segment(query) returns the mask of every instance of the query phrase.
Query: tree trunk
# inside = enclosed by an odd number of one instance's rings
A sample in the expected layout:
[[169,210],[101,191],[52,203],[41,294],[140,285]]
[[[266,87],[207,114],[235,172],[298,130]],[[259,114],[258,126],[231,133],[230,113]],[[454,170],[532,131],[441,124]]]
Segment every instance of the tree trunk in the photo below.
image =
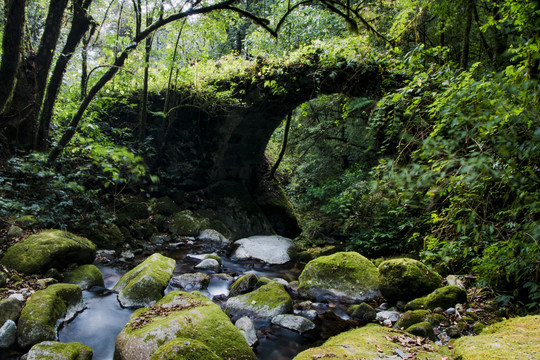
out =
[[26,0],[13,0],[5,2],[8,8],[7,15],[7,22],[5,26],[2,47],[2,59],[0,69],[0,114],[4,114],[7,110],[13,96],[17,80],[17,72],[19,68],[22,50],[25,22]]
[[81,52],[82,57],[81,72],[81,96],[80,94],[81,101],[86,96],[88,84],[88,48],[91,40],[96,30],[96,25],[97,24],[93,23],[89,32],[87,36],[83,38],[83,46]]
[[277,159],[270,172],[269,176],[271,179],[275,179],[275,173],[277,170],[285,154],[287,146],[288,137],[291,121],[292,116],[292,112],[288,112],[290,113],[287,115],[285,127],[282,143],[281,149]]
[[474,6],[473,1],[475,0],[465,0],[465,23],[463,33],[462,46],[460,62],[460,66],[464,69],[466,69],[468,65],[469,56],[470,40],[470,33],[472,21],[473,7]]
[[54,107],[66,68],[73,54],[84,35],[88,31],[91,21],[87,14],[87,10],[93,0],[77,0],[74,4],[74,9],[71,29],[62,52],[57,61],[47,88],[47,92],[43,107],[39,117],[39,129],[36,138],[36,149],[42,151],[46,151],[48,147],[48,138],[51,120]]
[[[139,128],[138,135],[139,143],[142,143],[146,135],[147,124],[148,110],[148,91],[149,71],[150,53],[152,48],[153,36],[149,36],[145,41],[145,50],[144,63],[145,61],[144,74],[143,87],[141,103],[141,107],[139,115]],[[146,22],[146,26],[149,26],[152,22],[152,15],[147,14]]]

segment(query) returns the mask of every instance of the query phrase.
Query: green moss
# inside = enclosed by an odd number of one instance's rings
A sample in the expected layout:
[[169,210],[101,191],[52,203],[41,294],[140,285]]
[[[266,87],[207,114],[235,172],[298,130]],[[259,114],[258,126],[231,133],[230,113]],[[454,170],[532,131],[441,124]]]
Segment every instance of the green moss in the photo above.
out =
[[454,351],[456,358],[461,360],[510,359],[536,359],[540,358],[540,321],[540,315],[538,315],[511,319],[492,325],[484,329],[480,335],[472,337],[463,337],[455,341],[454,346]]
[[59,359],[66,360],[91,360],[93,356],[93,352],[92,348],[83,344],[75,342],[71,343],[64,343],[53,341],[47,341],[34,345],[28,354],[27,360],[55,360]]
[[[197,340],[205,344],[214,354],[223,359],[257,359],[240,332],[223,312],[220,307],[199,292],[188,293],[180,291],[169,292],[155,306],[162,306],[164,316],[155,316],[152,322],[138,328],[133,328],[130,324],[138,319],[140,315],[149,309],[143,308],[135,311],[128,324],[117,337],[115,351],[115,359],[129,359],[129,352],[134,351],[146,358],[154,356],[161,344],[166,344],[176,338]],[[141,345],[140,339],[145,339],[146,343]],[[174,309],[167,312],[167,308]]]
[[155,200],[154,213],[155,214],[163,215],[168,216],[172,215],[180,211],[181,210],[179,206],[171,199],[168,197],[162,197]]
[[176,338],[166,343],[162,346],[152,355],[151,360],[176,360],[180,359],[185,360],[222,360],[222,358],[218,356],[207,346],[201,342],[193,339],[183,338]]
[[429,311],[425,310],[416,310],[412,311],[408,311],[404,313],[396,323],[394,327],[398,329],[406,329],[415,324],[420,323],[426,321],[427,316],[429,315]]
[[[399,349],[406,353],[410,353],[413,349],[399,345],[401,344],[390,340],[398,335],[390,329],[374,324],[369,324],[363,327],[345,332],[329,339],[322,346],[309,349],[298,354],[293,360],[310,360],[322,358],[331,358],[337,360],[364,359],[368,359],[391,358],[395,356],[395,350]],[[440,358],[449,354],[447,348],[437,348],[437,352],[431,352],[421,348],[421,347],[414,348],[415,355],[415,359],[427,359]]]
[[359,320],[361,324],[366,324],[372,322],[376,319],[376,311],[370,305],[363,302],[364,303],[353,305],[347,309],[348,314],[353,318]]
[[193,216],[192,211],[186,210],[181,212],[174,214],[172,222],[169,226],[169,230],[173,235],[190,236],[198,236],[201,230],[201,225],[199,221]]
[[24,229],[30,229],[38,226],[38,222],[34,215],[23,215],[18,217],[13,220],[14,225],[16,225]]
[[415,299],[406,304],[405,310],[415,310],[424,308],[429,309],[434,309],[439,307],[445,309],[452,307],[459,303],[463,303],[467,302],[467,295],[466,291],[456,286],[445,286],[434,291],[427,296]]
[[333,245],[328,245],[330,246],[312,248],[302,251],[296,253],[294,257],[299,261],[304,262],[308,262],[322,256],[327,256],[332,254],[336,252],[336,247]]
[[2,271],[0,271],[0,287],[3,287],[6,283],[8,277],[6,273]]
[[434,331],[432,325],[428,322],[422,322],[416,323],[406,328],[406,332],[410,333],[414,335],[424,337],[434,341],[435,339]]
[[375,297],[379,295],[378,287],[379,283],[378,279],[379,273],[376,267],[366,258],[355,252],[340,252],[332,255],[320,257],[311,261],[307,264],[299,278],[299,294],[306,297],[314,299],[318,301],[334,296],[343,297],[343,301],[363,301]]
[[380,289],[383,296],[388,300],[394,302],[399,300],[406,301],[428,294],[441,286],[442,277],[437,273],[431,270],[425,265],[417,260],[405,258],[387,260],[381,263],[378,268],[379,272]]
[[125,217],[130,220],[139,219],[144,219],[148,218],[150,214],[148,210],[148,205],[143,202],[135,202],[127,204],[118,211],[118,215]]
[[124,235],[120,229],[116,224],[113,224],[109,226],[104,226],[88,227],[82,230],[85,235],[89,239],[100,248],[105,249],[120,249],[124,243],[125,239]]
[[38,234],[32,235],[23,241],[10,247],[0,262],[6,266],[27,274],[42,273],[53,267],[58,268],[62,268],[73,263],[83,264],[90,263],[94,260],[96,250],[96,246],[89,240],[61,230],[46,230]]
[[127,307],[136,306],[145,306],[152,305],[162,297],[164,289],[166,288],[175,268],[176,264],[175,260],[156,253],[149,257],[142,263],[124,275],[113,289],[119,292],[118,298],[122,305]]
[[246,293],[255,289],[258,279],[256,275],[252,273],[247,273],[239,278],[231,285],[230,290],[229,296],[232,297],[240,295]]
[[77,305],[82,302],[82,291],[77,285],[69,284],[54,284],[43,290],[35,292],[28,300],[21,314],[18,324],[18,329],[19,343],[21,347],[25,348],[38,342],[48,340],[56,340],[56,328],[58,320],[63,318],[69,308]]
[[227,302],[225,312],[230,316],[241,316],[245,315],[258,317],[269,318],[279,314],[288,313],[293,310],[292,300],[282,284],[275,282],[271,282],[249,293],[230,298]]
[[473,325],[473,330],[475,334],[479,334],[488,326],[482,323],[479,322]]
[[221,257],[220,257],[216,255],[209,254],[205,256],[204,259],[212,259],[216,260],[219,264],[220,266],[222,265],[222,261]]
[[104,281],[103,276],[101,272],[96,266],[91,264],[87,264],[79,267],[72,271],[66,273],[64,277],[64,282],[78,285],[83,290],[87,289],[93,286],[104,286]]

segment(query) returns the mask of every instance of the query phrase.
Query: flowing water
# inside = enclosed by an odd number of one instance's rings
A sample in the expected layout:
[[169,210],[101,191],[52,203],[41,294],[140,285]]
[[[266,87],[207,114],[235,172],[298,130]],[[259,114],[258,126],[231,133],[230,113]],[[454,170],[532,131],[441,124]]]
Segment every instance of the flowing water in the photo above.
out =
[[[113,358],[115,341],[116,337],[128,321],[133,309],[122,308],[118,302],[116,294],[103,290],[98,292],[82,291],[87,308],[78,314],[76,318],[62,327],[59,332],[59,340],[63,342],[80,342],[94,348],[94,360],[108,360]],[[259,360],[289,360],[306,348],[314,346],[319,337],[314,334],[300,334],[271,324],[267,321],[261,320],[254,321],[259,341],[254,350]],[[220,253],[222,260],[222,272],[236,277],[249,272],[255,273],[259,277],[279,277],[291,281],[297,278],[299,272],[290,265],[269,265],[254,261],[240,261]],[[198,272],[193,267],[201,261],[191,255],[210,253],[212,248],[201,246],[164,251],[163,254],[176,260],[177,264],[173,276],[188,273]],[[214,301],[223,308],[231,281],[223,278],[212,277],[208,288],[200,291]],[[114,267],[97,264],[103,274],[106,288],[111,289],[125,272]],[[175,287],[169,286],[165,292],[179,290]]]

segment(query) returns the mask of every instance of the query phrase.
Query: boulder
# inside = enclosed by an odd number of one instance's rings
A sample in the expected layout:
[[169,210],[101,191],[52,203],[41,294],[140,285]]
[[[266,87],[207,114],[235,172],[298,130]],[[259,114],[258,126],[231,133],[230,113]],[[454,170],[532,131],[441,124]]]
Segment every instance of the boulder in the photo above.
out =
[[151,215],[148,209],[148,205],[143,202],[133,202],[127,204],[118,210],[118,217],[124,217],[129,220],[146,219]]
[[230,240],[228,239],[218,231],[211,229],[205,229],[199,234],[198,238],[199,240],[209,242],[219,246],[224,247],[228,246],[230,244]]
[[27,348],[40,342],[50,340],[57,340],[57,329],[61,322],[69,320],[79,311],[83,310],[82,291],[78,286],[73,284],[54,284],[43,290],[37,291],[28,299],[19,319],[18,326],[18,343],[20,347]]
[[235,241],[234,245],[238,246],[234,254],[239,259],[249,259],[254,258],[270,264],[284,264],[291,260],[288,252],[294,245],[293,240],[277,235],[273,235],[269,236],[253,236]]
[[427,310],[416,310],[412,311],[408,311],[402,314],[398,321],[396,323],[394,327],[397,329],[406,329],[410,327],[415,324],[427,321],[428,315],[431,313]]
[[6,235],[8,239],[11,239],[20,237],[24,235],[24,230],[18,226],[14,225],[13,225],[9,227],[9,228]]
[[101,272],[96,266],[91,264],[87,264],[79,267],[73,270],[66,273],[64,279],[65,283],[75,284],[79,286],[82,290],[86,290],[94,286],[104,286],[104,281],[103,276]]
[[418,298],[406,303],[405,310],[434,309],[439,307],[445,309],[453,307],[459,303],[465,303],[467,300],[467,292],[459,287],[455,286],[445,286],[437,289],[425,297]]
[[231,317],[236,318],[246,316],[264,318],[269,320],[275,316],[281,314],[290,313],[293,309],[292,299],[286,291],[282,284],[275,282],[271,282],[249,293],[229,298],[226,303],[225,312]]
[[[189,341],[194,340],[203,344],[220,359],[256,359],[255,355],[240,332],[232,323],[219,307],[202,294],[198,292],[188,293],[180,291],[174,291],[169,293],[154,306],[149,308],[142,308],[135,311],[127,324],[117,337],[114,358],[118,360],[147,360],[159,351],[165,351],[165,349],[158,350],[162,345],[166,346],[171,340],[178,341]],[[200,359],[212,359],[211,355],[207,357],[200,357]],[[162,359],[156,355],[151,359]]]
[[175,214],[169,226],[169,231],[175,236],[198,236],[200,232],[201,228],[201,224],[199,220],[195,218],[190,210],[185,210]]
[[317,301],[324,301],[330,299],[337,299],[343,302],[350,303],[368,301],[380,296],[378,278],[379,274],[377,269],[370,260],[355,252],[340,252],[332,255],[320,257],[309,262],[300,275],[298,292],[300,296]]
[[118,299],[123,307],[136,307],[153,305],[161,298],[166,287],[173,274],[176,264],[176,260],[163,256],[157,252],[149,257],[143,262],[123,276],[114,287],[114,291],[118,291]]
[[536,359],[540,358],[540,321],[540,315],[531,315],[529,316],[509,319],[489,326],[483,329],[481,334],[477,336],[469,336],[458,339],[453,343],[454,347],[454,356],[463,360],[507,359]]
[[11,320],[15,322],[18,320],[22,310],[24,306],[24,300],[22,301],[15,296],[11,295],[8,299],[0,300],[0,326],[2,326],[7,320]]
[[171,198],[164,196],[166,197],[162,197],[155,200],[154,213],[157,214],[166,216],[170,216],[180,211],[181,209]]
[[93,354],[93,350],[88,346],[76,342],[68,343],[64,343],[53,341],[46,341],[35,345],[31,348],[27,356],[26,360],[42,360],[46,359],[65,360],[92,360]]
[[363,325],[375,321],[377,312],[376,314],[375,308],[364,302],[360,304],[353,305],[349,308],[347,312],[352,318],[357,320]]
[[432,325],[428,322],[423,321],[425,322],[420,322],[412,325],[404,330],[407,332],[414,335],[422,337],[428,338],[433,341],[435,341],[435,337],[434,332]]
[[224,360],[217,355],[207,346],[202,342],[194,339],[182,338],[176,338],[160,346],[157,350],[150,358],[150,360],[180,360],[184,359],[188,360],[192,359],[209,360]]
[[23,215],[18,217],[13,220],[13,224],[24,229],[31,229],[36,228],[39,224],[38,220],[36,219],[34,215]]
[[19,272],[29,274],[43,273],[52,267],[60,269],[74,263],[81,264],[91,263],[94,259],[96,251],[96,247],[91,241],[62,230],[45,230],[40,233],[30,236],[22,242],[16,244],[10,247],[4,256],[0,261],[3,265],[14,269]]
[[258,341],[255,328],[253,322],[248,316],[244,316],[236,321],[235,325],[240,331],[246,340],[246,341],[250,346],[254,346]]
[[312,330],[315,328],[315,324],[310,320],[304,317],[296,315],[286,314],[282,314],[275,316],[271,319],[271,323],[294,331],[300,333]]
[[190,291],[204,289],[207,287],[210,281],[210,276],[206,274],[198,272],[199,273],[193,273],[183,274],[176,276],[172,277],[170,284],[177,287],[189,292]]
[[385,298],[391,302],[395,302],[399,300],[408,301],[428,294],[441,286],[442,277],[437,273],[431,270],[425,265],[417,260],[405,258],[387,260],[381,263],[378,268],[379,272],[380,291]]
[[6,349],[10,347],[15,344],[17,336],[17,327],[15,322],[11,320],[6,320],[0,328],[0,349]]
[[4,287],[7,281],[8,277],[6,273],[0,270],[0,287]]
[[[374,324],[369,324],[360,328],[347,331],[329,339],[321,346],[308,349],[298,354],[293,360],[309,360],[327,358],[339,360],[358,359],[383,359],[404,358],[426,359],[441,358],[450,355],[449,350],[443,347],[437,348],[437,353],[429,351],[419,346],[412,348],[406,346],[409,342],[391,341],[399,335],[394,330]],[[410,342],[415,343],[414,338]],[[410,352],[414,351],[414,357]]]
[[88,226],[82,229],[83,234],[90,240],[100,248],[107,249],[121,249],[125,241],[125,237],[119,227],[115,224],[108,225]]
[[229,296],[232,297],[247,293],[254,290],[258,281],[258,279],[256,275],[252,273],[247,273],[236,280],[231,286]]
[[195,268],[201,270],[208,270],[216,272],[219,272],[221,267],[220,268],[220,264],[216,259],[212,258],[206,258],[196,265]]

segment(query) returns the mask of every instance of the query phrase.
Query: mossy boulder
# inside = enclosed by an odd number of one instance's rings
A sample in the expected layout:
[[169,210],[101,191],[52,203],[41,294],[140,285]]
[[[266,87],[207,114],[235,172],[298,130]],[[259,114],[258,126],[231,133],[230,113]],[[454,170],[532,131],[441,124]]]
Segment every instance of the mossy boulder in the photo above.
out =
[[25,360],[92,360],[93,354],[92,348],[83,344],[75,342],[69,343],[63,343],[55,341],[45,341],[33,346],[30,350]]
[[99,226],[87,227],[82,230],[84,235],[101,249],[121,249],[125,241],[125,237],[121,230],[116,224],[113,224],[108,226]]
[[472,337],[463,337],[454,341],[454,357],[463,360],[474,360],[497,359],[501,360],[514,359],[540,359],[540,333],[540,315],[532,315],[519,318],[515,318],[491,325],[485,328],[480,335]]
[[36,219],[34,215],[23,215],[13,219],[13,224],[20,227],[24,229],[31,229],[36,228],[39,224],[38,220]]
[[335,245],[330,245],[322,247],[316,247],[296,252],[295,257],[298,261],[306,263],[319,257],[323,256],[327,256],[337,252],[337,249]]
[[406,329],[415,324],[427,321],[427,318],[431,311],[425,310],[414,310],[412,311],[408,311],[402,314],[398,321],[395,323],[394,328],[399,329]]
[[191,273],[183,274],[175,276],[171,279],[170,284],[177,287],[189,292],[190,291],[203,289],[207,288],[210,281],[210,276],[206,274],[198,272],[199,273]]
[[236,280],[231,286],[229,296],[232,297],[247,293],[254,290],[258,281],[258,279],[256,275],[252,273],[247,273]]
[[104,281],[103,276],[101,272],[95,265],[91,264],[86,264],[64,274],[64,283],[76,284],[83,290],[89,289],[94,286],[104,286]]
[[57,329],[59,324],[64,320],[68,320],[83,308],[82,296],[82,292],[78,285],[71,284],[54,284],[43,290],[37,291],[28,299],[19,319],[18,326],[18,342],[20,347],[27,348],[40,342],[51,340],[57,340]]
[[229,298],[226,303],[225,311],[230,317],[237,318],[244,316],[256,317],[270,319],[276,315],[288,313],[292,312],[293,308],[292,300],[282,284],[275,282],[271,282],[249,293]]
[[378,270],[373,263],[363,256],[355,252],[339,252],[331,255],[320,257],[309,262],[300,275],[298,292],[300,296],[317,301],[323,301],[329,299],[338,299],[343,302],[353,303],[358,302],[368,301],[380,296],[379,288],[379,274]]
[[424,264],[416,260],[407,258],[400,258],[398,259],[392,259],[384,261],[378,267],[379,272],[380,290],[383,296],[390,302],[395,302],[399,300],[408,301],[428,294],[441,286],[442,277],[437,273],[431,270]]
[[134,307],[149,306],[154,304],[163,297],[163,292],[167,286],[169,281],[172,277],[176,264],[175,260],[164,256],[158,253],[155,253],[129,272],[124,275],[114,287],[114,290],[119,292],[118,299],[122,306],[127,307]]
[[8,277],[6,273],[2,271],[0,271],[0,287],[4,287],[7,281]]
[[432,325],[428,322],[425,321],[423,322],[416,323],[408,327],[405,331],[411,334],[422,337],[428,338],[433,341],[435,340],[434,330],[433,329]]
[[180,212],[181,209],[171,198],[167,197],[162,197],[155,200],[154,213],[154,214],[158,214],[166,216],[170,216],[178,212]]
[[15,322],[18,320],[24,305],[24,301],[15,297],[16,296],[11,296],[6,299],[0,300],[0,328],[7,320],[11,320]]
[[169,225],[169,230],[173,235],[178,236],[198,236],[201,230],[201,225],[200,221],[196,218],[190,210],[186,210],[176,213],[173,217],[171,222]]
[[[229,359],[247,360],[256,359],[255,355],[240,332],[232,323],[219,307],[202,294],[198,292],[188,293],[180,291],[175,291],[169,293],[154,306],[149,308],[143,308],[135,311],[127,324],[116,339],[115,360],[136,360],[161,359],[158,354],[162,352],[170,355],[174,349],[167,348],[170,341],[174,341],[171,346],[186,341],[194,340],[206,346],[201,354],[202,357],[178,357],[173,359],[213,359],[211,355],[205,358],[202,354],[209,354],[208,349],[220,359]],[[198,343],[191,349],[201,348]]]
[[207,346],[200,341],[192,339],[180,338],[176,338],[164,344],[151,356],[150,360],[224,360],[218,356]]
[[[374,324],[369,324],[363,327],[345,332],[331,338],[325,342],[322,346],[311,348],[300,353],[292,360],[310,360],[322,358],[330,358],[334,360],[367,359],[399,358],[396,354],[398,350],[404,353],[409,353],[412,349],[401,345],[400,342],[394,342],[391,340],[399,335],[391,329]],[[449,351],[445,348],[438,348],[436,353],[418,347],[414,349],[414,359],[428,359],[439,358],[449,355]]]
[[354,319],[358,320],[362,325],[373,322],[376,318],[376,310],[371,306],[364,302],[363,303],[350,306],[347,311],[350,316]]
[[118,214],[119,217],[124,217],[129,220],[146,219],[151,215],[148,209],[148,205],[144,202],[133,202],[125,205],[119,209]]
[[76,263],[80,265],[90,263],[94,260],[96,250],[96,246],[90,241],[85,238],[78,236],[62,230],[47,230],[30,236],[22,242],[16,244],[10,247],[0,262],[4,265],[25,274],[36,274],[43,273],[52,267],[61,269],[71,264]]
[[438,308],[446,309],[452,307],[459,303],[465,303],[467,300],[467,292],[459,287],[455,286],[446,286],[437,289],[428,295],[427,296],[415,299],[406,304],[405,310],[433,309]]

